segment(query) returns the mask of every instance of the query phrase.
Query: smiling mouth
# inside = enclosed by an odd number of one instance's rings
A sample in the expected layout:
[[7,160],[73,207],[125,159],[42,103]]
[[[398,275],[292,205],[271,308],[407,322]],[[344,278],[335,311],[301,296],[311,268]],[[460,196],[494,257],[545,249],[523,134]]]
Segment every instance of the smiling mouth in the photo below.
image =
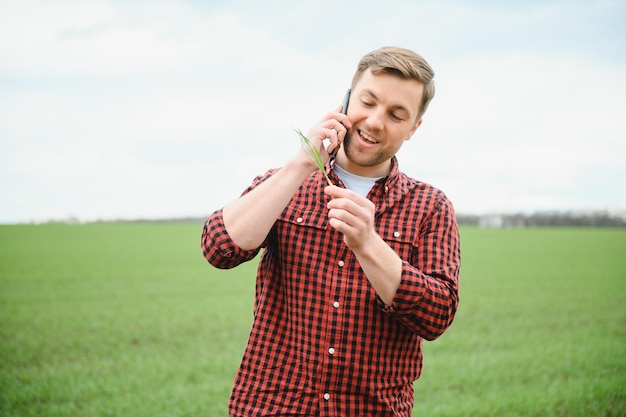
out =
[[366,133],[360,130],[359,129],[359,134],[365,141],[370,143],[375,144],[379,143],[378,141],[371,136],[370,136]]

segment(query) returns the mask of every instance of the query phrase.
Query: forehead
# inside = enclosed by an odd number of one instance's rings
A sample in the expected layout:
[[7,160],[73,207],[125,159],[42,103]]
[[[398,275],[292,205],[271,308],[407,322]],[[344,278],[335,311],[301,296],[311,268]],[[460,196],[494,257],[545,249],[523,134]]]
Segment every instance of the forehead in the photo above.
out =
[[399,76],[384,72],[373,74],[370,70],[365,70],[355,86],[353,94],[357,96],[370,96],[387,107],[405,109],[412,116],[417,117],[424,89],[424,84],[414,79],[404,79]]

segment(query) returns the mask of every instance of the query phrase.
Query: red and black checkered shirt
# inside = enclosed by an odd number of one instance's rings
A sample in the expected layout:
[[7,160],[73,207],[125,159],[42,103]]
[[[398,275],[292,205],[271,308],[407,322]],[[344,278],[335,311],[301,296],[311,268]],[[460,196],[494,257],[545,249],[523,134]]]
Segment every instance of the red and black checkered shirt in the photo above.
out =
[[[345,244],[342,236],[329,225],[325,181],[318,171],[309,176],[275,223],[264,243],[257,274],[253,326],[229,401],[229,410],[232,416],[410,416],[414,402],[413,383],[420,375],[422,367],[421,339],[433,340],[451,325],[458,306],[458,279],[460,264],[460,246],[458,229],[452,205],[443,193],[430,185],[412,179],[400,172],[394,157],[390,174],[376,182],[367,197],[376,205],[376,230],[403,260],[402,280],[391,306],[386,306],[378,296],[361,269],[355,255]],[[206,220],[202,237],[202,247],[206,259],[217,268],[231,268],[254,258],[260,249],[247,251],[235,246],[223,224],[222,211],[218,210]],[[257,179],[247,191],[251,190],[275,171],[271,170]],[[329,169],[334,184],[342,184],[334,171]]]

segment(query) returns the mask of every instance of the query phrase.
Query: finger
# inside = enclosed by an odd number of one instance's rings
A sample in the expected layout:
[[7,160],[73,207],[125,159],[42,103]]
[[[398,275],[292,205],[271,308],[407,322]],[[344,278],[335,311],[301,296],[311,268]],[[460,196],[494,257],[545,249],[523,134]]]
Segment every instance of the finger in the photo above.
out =
[[340,145],[343,138],[341,138],[339,133],[336,129],[331,127],[332,128],[324,128],[321,130],[323,138],[322,141],[326,150],[329,154],[338,149]]
[[331,129],[335,131],[337,135],[340,142],[344,139],[347,133],[347,129],[346,126],[337,120],[333,119]]
[[345,198],[331,200],[328,206],[329,210],[328,215],[329,218],[335,218],[344,222],[352,226],[356,226],[361,224],[365,224],[368,214],[366,210],[353,201]]
[[336,114],[332,114],[328,116],[336,116],[338,117],[331,117],[320,124],[321,127],[329,129],[333,129],[337,131],[338,132],[346,131],[347,129],[341,119],[340,121],[338,116],[343,116],[346,117],[344,115]]
[[345,233],[351,230],[350,233],[354,233],[365,228],[368,223],[367,213],[362,208],[355,205],[349,205],[345,208],[334,208],[329,210],[328,217],[330,221],[334,224],[336,229],[340,226],[342,230],[341,231]]
[[348,189],[336,186],[328,186],[325,188],[325,192],[334,199],[343,198],[353,201],[357,202],[357,204],[362,206],[368,204],[370,201],[355,192]]
[[340,125],[348,129],[352,126],[352,125],[347,115],[342,113],[341,111],[341,107],[340,105],[334,112],[327,114],[325,118],[323,120],[338,122]]
[[[343,128],[349,129],[352,125],[347,115],[343,113],[342,113],[340,109],[335,115],[334,119],[340,123]],[[338,108],[341,109],[341,106]]]
[[324,192],[332,198],[334,198],[339,197],[344,189],[335,185],[333,185],[325,187]]

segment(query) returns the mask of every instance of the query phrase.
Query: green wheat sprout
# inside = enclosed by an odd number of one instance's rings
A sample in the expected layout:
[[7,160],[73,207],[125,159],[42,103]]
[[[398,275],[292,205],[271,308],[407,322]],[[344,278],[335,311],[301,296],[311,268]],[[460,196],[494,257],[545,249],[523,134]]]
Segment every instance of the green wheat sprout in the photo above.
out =
[[313,159],[316,165],[322,173],[324,177],[327,181],[329,185],[333,185],[327,174],[325,169],[325,165],[319,152],[313,145],[309,139],[298,129],[294,129],[300,137],[302,145],[309,157]]

